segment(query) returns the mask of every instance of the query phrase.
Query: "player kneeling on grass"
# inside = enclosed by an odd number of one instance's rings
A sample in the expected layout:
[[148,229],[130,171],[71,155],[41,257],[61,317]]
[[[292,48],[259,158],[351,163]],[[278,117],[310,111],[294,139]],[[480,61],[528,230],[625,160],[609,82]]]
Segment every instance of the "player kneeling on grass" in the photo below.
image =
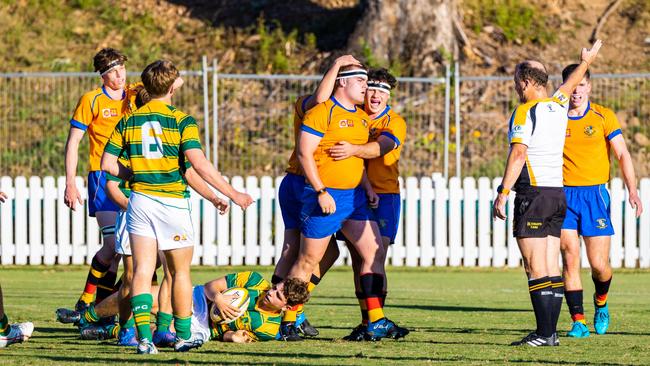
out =
[[[30,338],[34,329],[33,323],[29,322],[9,324],[8,318],[4,311],[2,291],[0,286],[0,348],[2,348],[15,343],[20,343]],[[4,192],[0,191],[0,202],[4,203],[7,197]]]
[[[127,213],[127,229],[129,233],[133,255],[134,271],[131,289],[131,303],[139,338],[138,353],[157,353],[150,327],[150,313],[153,302],[151,291],[151,280],[156,264],[156,254],[159,249],[164,252],[172,278],[172,303],[177,340],[174,349],[182,352],[201,346],[201,340],[194,338],[190,330],[191,318],[191,288],[190,267],[194,242],[194,235],[190,214],[189,194],[186,182],[180,172],[187,159],[202,179],[244,208],[252,203],[250,196],[234,190],[205,158],[200,145],[197,125],[194,119],[171,105],[172,96],[181,86],[183,82],[178,71],[170,61],[159,60],[147,66],[142,74],[142,82],[152,100],[119,122],[106,147],[101,166],[105,171],[126,180],[131,180],[132,190]],[[132,170],[126,168],[117,161],[123,150],[128,157]]]

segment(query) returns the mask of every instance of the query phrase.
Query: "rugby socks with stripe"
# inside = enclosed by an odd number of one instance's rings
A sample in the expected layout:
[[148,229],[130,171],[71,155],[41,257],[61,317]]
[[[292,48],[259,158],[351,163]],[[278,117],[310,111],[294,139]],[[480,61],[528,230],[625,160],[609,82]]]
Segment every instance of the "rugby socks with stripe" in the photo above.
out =
[[364,293],[359,291],[360,292],[355,292],[356,297],[357,297],[360,308],[361,313],[362,323],[364,325],[368,325],[368,311],[366,306],[365,297]]
[[561,311],[562,304],[564,299],[564,285],[563,280],[561,276],[552,276],[548,278],[550,279],[553,293],[552,310],[552,321],[554,333],[556,331],[559,318]]
[[177,337],[184,340],[187,340],[191,338],[191,316],[183,317],[179,317],[174,314],[174,323]]
[[608,293],[612,278],[611,276],[609,280],[602,282],[592,277],[595,287],[595,294],[594,299],[596,307],[604,307],[607,302]]
[[157,315],[156,322],[156,331],[159,332],[168,332],[171,325],[173,319],[173,315],[165,312],[159,311]]
[[95,303],[98,304],[111,295],[115,292],[115,282],[117,278],[117,273],[109,271],[101,278],[100,277],[97,287]]
[[150,341],[152,340],[152,334],[150,326],[150,314],[153,303],[153,296],[147,293],[143,293],[132,297],[130,301],[138,334],[140,340],[146,339]]
[[568,291],[565,291],[565,296],[568,308],[573,322],[580,322],[586,325],[586,321],[584,316],[583,297],[583,290]]
[[[304,304],[298,304],[283,312],[282,323],[291,323],[296,322],[298,315],[304,312]],[[312,273],[310,280],[308,284],[308,292],[311,293],[320,282],[320,278]],[[279,279],[278,283],[283,280],[279,277],[274,275],[275,279]]]
[[551,337],[554,332],[554,328],[552,324],[552,312],[554,295],[548,275],[544,277],[528,281],[529,291],[537,324],[536,333],[538,336],[545,337]]
[[106,265],[98,261],[97,256],[94,256],[91,263],[91,267],[88,274],[87,279],[84,290],[79,300],[86,304],[90,304],[95,300],[95,296],[97,291],[97,286],[101,278],[105,276],[108,271],[110,267],[110,263]]
[[86,310],[83,315],[84,319],[89,323],[94,323],[99,322],[100,318],[96,313],[95,308],[93,304],[90,304],[90,305]]
[[5,336],[9,334],[10,330],[10,328],[8,318],[6,314],[4,314],[2,318],[0,320],[0,336]]
[[365,302],[368,314],[368,319],[371,324],[385,317],[383,310],[381,298],[383,287],[384,278],[381,274],[371,273],[367,273],[360,276],[360,282],[362,291],[365,297]]
[[133,317],[129,317],[128,319],[124,320],[120,319],[119,323],[120,327],[125,329],[127,328],[131,328],[135,326],[135,322]]

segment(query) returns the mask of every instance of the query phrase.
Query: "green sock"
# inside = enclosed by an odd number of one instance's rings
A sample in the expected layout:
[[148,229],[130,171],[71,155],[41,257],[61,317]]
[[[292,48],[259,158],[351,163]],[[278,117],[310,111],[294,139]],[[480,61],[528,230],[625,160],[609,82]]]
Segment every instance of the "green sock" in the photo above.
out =
[[176,333],[179,338],[186,340],[191,337],[191,316],[185,317],[180,317],[174,316],[174,321]]
[[10,329],[7,315],[5,313],[2,318],[1,320],[0,318],[0,335],[5,336],[10,332]]
[[112,336],[112,338],[117,338],[121,327],[118,325],[113,324],[113,325],[108,326],[108,331]]
[[153,298],[151,294],[144,293],[136,296],[132,296],[131,301],[132,310],[139,337],[139,339],[146,339],[150,341],[152,340],[152,334],[150,326],[150,314],[153,303]]
[[157,319],[156,323],[158,332],[168,332],[170,326],[173,319],[173,315],[168,313],[166,313],[159,311],[157,315]]
[[135,326],[135,322],[133,317],[129,317],[124,323],[121,319],[120,322],[120,327],[125,329],[127,328],[131,328]]
[[86,310],[84,314],[83,315],[85,320],[90,323],[95,323],[99,321],[100,317],[96,314],[95,309],[93,304],[91,304]]

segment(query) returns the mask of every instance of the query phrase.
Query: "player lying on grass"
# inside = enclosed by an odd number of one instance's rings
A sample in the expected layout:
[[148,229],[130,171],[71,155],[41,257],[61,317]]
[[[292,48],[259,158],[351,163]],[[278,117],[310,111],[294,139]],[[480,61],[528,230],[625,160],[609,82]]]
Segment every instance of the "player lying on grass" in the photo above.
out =
[[[279,331],[281,319],[281,312],[295,305],[305,303],[309,298],[308,283],[294,278],[288,279],[282,283],[273,286],[258,273],[246,271],[230,274],[194,287],[192,297],[192,308],[191,331],[194,337],[204,342],[211,339],[229,342],[245,343],[256,341],[266,341],[275,339]],[[232,296],[221,294],[226,290],[234,287],[247,288],[250,300],[247,311],[238,318],[239,309],[229,306]],[[112,334],[117,334],[119,326],[96,324],[86,328],[93,331],[81,331],[82,338],[89,339],[107,339]],[[114,316],[119,312],[117,294],[113,294],[104,302],[95,308],[96,314],[101,317],[107,317]],[[225,324],[215,324],[210,317],[210,309],[214,304],[223,318],[237,318],[232,322]],[[152,313],[158,313],[157,300],[154,296]],[[158,286],[151,286],[155,291]],[[159,292],[153,291],[155,296]]]
[[[0,285],[0,348],[3,348],[15,343],[20,343],[29,339],[33,333],[34,327],[33,323],[29,322],[10,324],[7,316],[4,310],[4,306],[2,290]],[[4,192],[0,191],[0,203],[4,203],[8,196]]]

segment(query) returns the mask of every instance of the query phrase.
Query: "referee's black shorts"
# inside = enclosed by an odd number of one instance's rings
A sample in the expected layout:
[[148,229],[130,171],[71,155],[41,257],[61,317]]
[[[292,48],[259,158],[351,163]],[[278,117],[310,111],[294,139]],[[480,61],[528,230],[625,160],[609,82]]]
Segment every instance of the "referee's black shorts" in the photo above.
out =
[[565,217],[567,208],[565,194],[563,187],[528,187],[517,191],[514,203],[513,232],[515,237],[519,238],[555,236],[560,237],[562,227]]

